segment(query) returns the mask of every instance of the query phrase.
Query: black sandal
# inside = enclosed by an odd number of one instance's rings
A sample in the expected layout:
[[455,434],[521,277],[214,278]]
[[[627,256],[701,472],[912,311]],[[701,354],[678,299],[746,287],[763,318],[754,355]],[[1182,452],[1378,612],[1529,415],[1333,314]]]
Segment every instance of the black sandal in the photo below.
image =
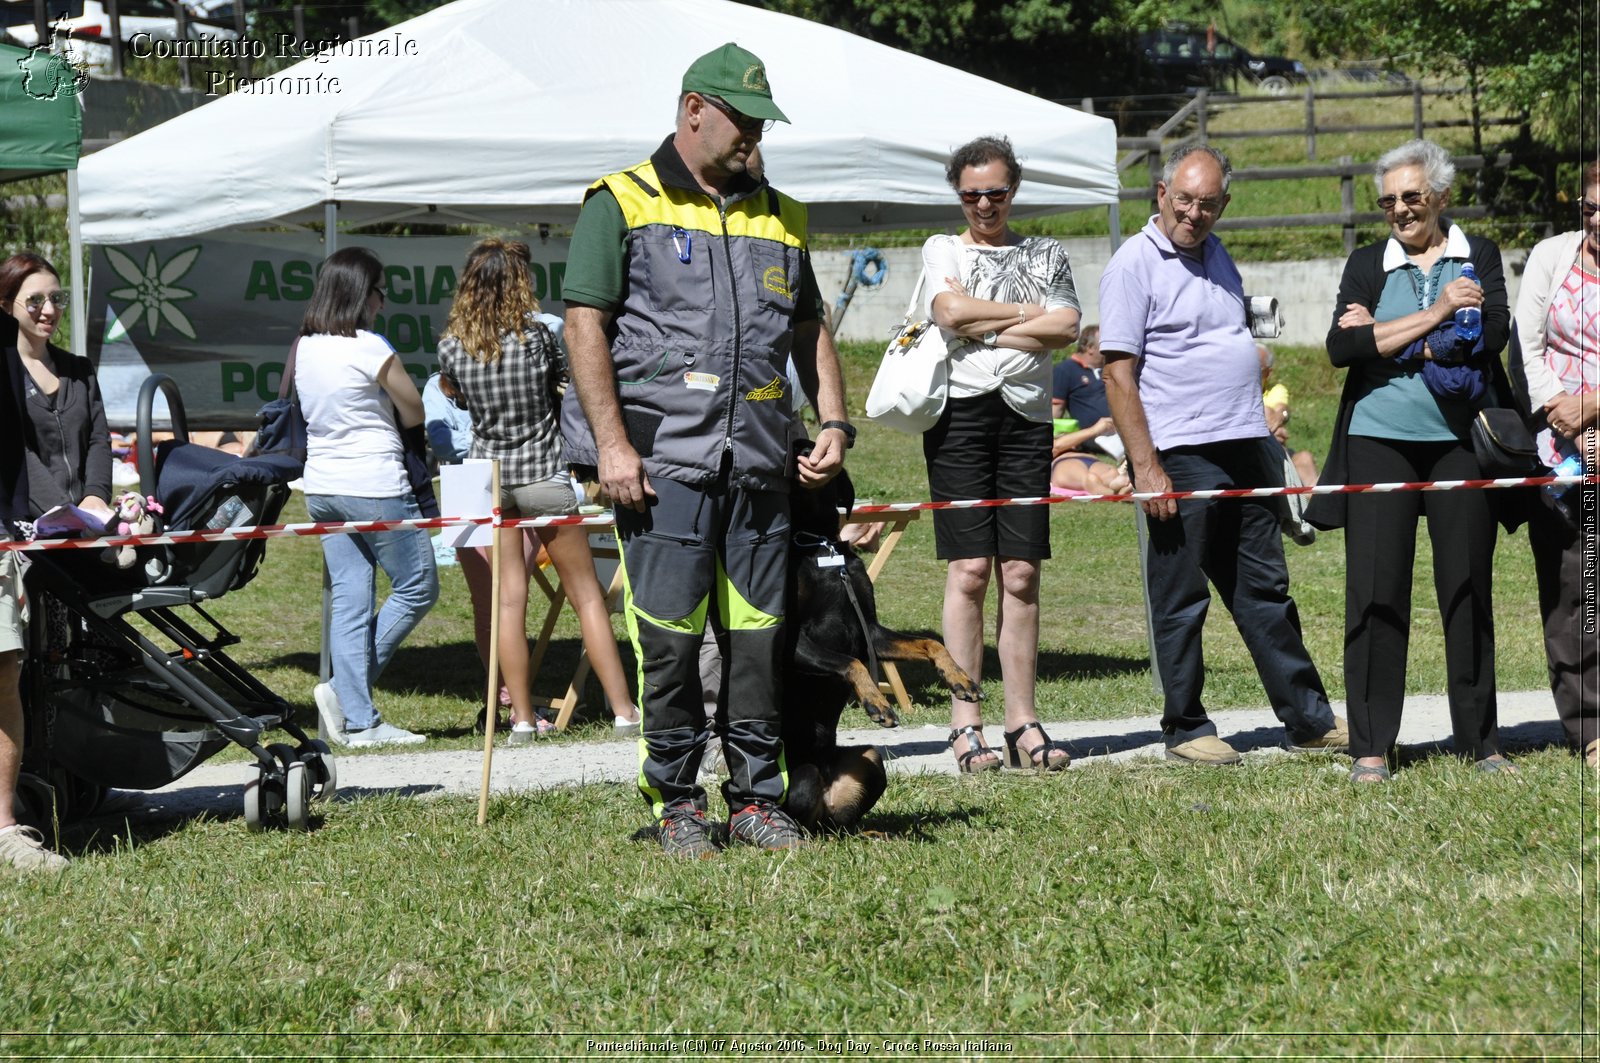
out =
[[[964,753],[955,753],[959,773],[974,774],[989,771],[999,770],[1001,766],[1000,758],[994,750],[985,743],[982,733],[976,725],[968,725],[962,728],[951,730],[948,739],[948,743],[954,754],[954,744],[959,739],[965,737],[968,743],[968,750]],[[985,757],[992,758],[981,764],[974,765],[974,760]]]
[[[1054,772],[1064,770],[1070,765],[1071,759],[1069,752],[1064,744],[1053,742],[1038,721],[1033,721],[1004,734],[1007,755],[1006,760],[1007,767],[1019,769],[1026,767],[1042,772]],[[1042,740],[1039,745],[1029,751],[1019,749],[1020,738],[1031,729],[1038,729]],[[1057,751],[1061,753],[1060,757],[1052,759],[1050,754]],[[1024,755],[1029,763],[1024,763]]]

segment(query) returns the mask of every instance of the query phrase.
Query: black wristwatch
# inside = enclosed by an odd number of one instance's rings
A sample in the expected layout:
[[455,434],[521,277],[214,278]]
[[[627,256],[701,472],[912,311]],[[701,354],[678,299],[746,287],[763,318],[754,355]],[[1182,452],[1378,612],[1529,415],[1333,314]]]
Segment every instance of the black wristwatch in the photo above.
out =
[[856,428],[848,422],[837,420],[824,421],[820,426],[820,430],[835,429],[843,433],[847,440],[847,449],[853,448],[856,438]]

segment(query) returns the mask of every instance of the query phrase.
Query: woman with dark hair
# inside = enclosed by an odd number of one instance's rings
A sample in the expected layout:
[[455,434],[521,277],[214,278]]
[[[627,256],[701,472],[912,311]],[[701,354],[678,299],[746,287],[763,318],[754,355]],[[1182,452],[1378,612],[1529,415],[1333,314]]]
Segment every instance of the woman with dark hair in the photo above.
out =
[[[525,243],[489,238],[470,249],[438,351],[442,378],[450,381],[457,402],[463,404],[472,417],[471,458],[498,460],[501,472],[499,505],[505,518],[574,514],[579,506],[565,464],[556,389],[566,373],[560,349],[548,327],[541,321],[529,274],[530,254]],[[529,577],[526,546],[535,538],[543,542],[577,615],[589,659],[615,713],[614,726],[619,733],[637,733],[638,720],[613,633],[604,594],[598,583],[585,527],[501,529],[499,664],[511,701],[512,728],[506,742],[520,746],[554,725],[531,707],[526,629]]]
[[25,371],[25,436],[29,491],[29,517],[37,517],[57,505],[74,504],[103,520],[111,519],[112,473],[110,438],[93,364],[49,343],[70,304],[54,266],[33,252],[19,252],[0,262],[0,307],[16,321],[16,338],[5,353],[19,358]]
[[[1569,463],[1562,471],[1594,474],[1600,464],[1600,393],[1600,198],[1600,161],[1585,167],[1580,182],[1580,229],[1542,240],[1528,255],[1516,310],[1516,334],[1520,343],[1511,356],[1520,359],[1523,411],[1545,422],[1537,441],[1540,460],[1551,469]],[[1583,615],[1600,596],[1592,555],[1585,558],[1585,537],[1579,533],[1580,515],[1596,512],[1595,486],[1545,490],[1530,508],[1529,538],[1535,560],[1550,684],[1568,739],[1582,752],[1589,767],[1600,768],[1600,646]]]
[[[403,462],[400,430],[423,423],[422,399],[388,341],[369,329],[385,300],[382,265],[375,254],[364,247],[337,251],[325,261],[302,324],[294,358],[293,378],[307,424],[308,454],[303,478],[309,515],[315,521],[358,521],[418,518],[422,515]],[[332,586],[330,645],[334,672],[331,683],[319,683],[313,691],[325,738],[358,747],[421,743],[425,737],[384,722],[372,701],[372,686],[401,643],[437,600],[438,583],[430,539],[425,531],[411,529],[320,538]],[[376,572],[381,566],[391,582],[391,595],[374,615]]]
[[[1022,237],[1009,230],[1008,217],[1021,181],[1021,169],[1008,138],[983,136],[957,149],[947,165],[947,179],[957,195],[968,226],[959,236],[934,236],[923,245],[924,290],[928,315],[940,326],[950,353],[949,399],[940,420],[923,435],[931,496],[937,500],[1046,496],[1050,490],[1052,351],[1070,345],[1077,336],[1080,313],[1067,253],[1059,242],[1045,237]],[[1069,752],[1050,740],[1037,719],[1034,697],[1038,643],[1040,563],[1049,556],[1049,514],[1044,506],[938,510],[934,515],[937,556],[948,563],[943,620],[944,641],[958,665],[980,678],[983,655],[983,608],[992,574],[998,574],[997,639],[1003,684],[1006,757],[1011,766],[1053,771],[1067,767]],[[985,744],[978,704],[953,700],[950,744],[961,772],[998,770],[1001,758]]]
[[[1377,203],[1390,219],[1391,235],[1352,254],[1345,267],[1326,345],[1332,365],[1348,369],[1322,483],[1368,483],[1476,479],[1483,475],[1468,434],[1477,410],[1512,398],[1499,355],[1507,340],[1510,318],[1499,250],[1491,241],[1470,236],[1444,218],[1455,173],[1449,153],[1433,142],[1415,139],[1387,153],[1376,163]],[[1468,491],[1319,495],[1307,508],[1307,520],[1321,528],[1345,528],[1346,590],[1345,667],[1353,783],[1380,783],[1391,778],[1387,760],[1397,740],[1405,694],[1417,522],[1426,516],[1433,555],[1433,575],[1445,640],[1448,695],[1456,752],[1487,772],[1515,771],[1498,747],[1491,579],[1498,506],[1515,503],[1507,491]],[[1455,312],[1463,307],[1481,310],[1481,336],[1461,338],[1455,331]]]

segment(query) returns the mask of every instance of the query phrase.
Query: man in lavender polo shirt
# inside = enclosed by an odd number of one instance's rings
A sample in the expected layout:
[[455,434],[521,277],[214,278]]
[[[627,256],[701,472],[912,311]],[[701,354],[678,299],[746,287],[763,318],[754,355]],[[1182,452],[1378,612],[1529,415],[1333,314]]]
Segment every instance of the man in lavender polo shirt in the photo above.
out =
[[[1241,277],[1212,228],[1227,206],[1230,169],[1226,156],[1210,147],[1190,146],[1173,152],[1158,185],[1159,214],[1115,253],[1100,281],[1101,347],[1106,359],[1103,375],[1113,420],[1126,447],[1136,491],[1158,492],[1283,485],[1281,457],[1267,428],[1261,397],[1259,362],[1249,330]],[[1169,759],[1204,764],[1237,764],[1240,755],[1219,736],[1201,701],[1204,678],[1201,638],[1210,598],[1208,578],[1232,614],[1293,749],[1342,750],[1349,744],[1345,723],[1333,715],[1318,672],[1306,651],[1287,576],[1275,500],[1177,501],[1168,499],[1142,502],[1150,523],[1145,588],[1151,611],[1156,664],[1165,695],[1162,725]]]

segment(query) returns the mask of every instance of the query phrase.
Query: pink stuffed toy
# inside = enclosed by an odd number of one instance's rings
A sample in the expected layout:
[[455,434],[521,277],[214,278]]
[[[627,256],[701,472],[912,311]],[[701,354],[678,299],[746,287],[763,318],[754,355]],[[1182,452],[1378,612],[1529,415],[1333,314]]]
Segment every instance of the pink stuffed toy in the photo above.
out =
[[[115,531],[119,536],[156,534],[159,530],[158,516],[164,514],[164,509],[153,496],[145,497],[135,492],[127,492],[115,498],[114,511]],[[122,569],[132,568],[136,562],[136,548],[132,546],[106,548],[104,559]]]

